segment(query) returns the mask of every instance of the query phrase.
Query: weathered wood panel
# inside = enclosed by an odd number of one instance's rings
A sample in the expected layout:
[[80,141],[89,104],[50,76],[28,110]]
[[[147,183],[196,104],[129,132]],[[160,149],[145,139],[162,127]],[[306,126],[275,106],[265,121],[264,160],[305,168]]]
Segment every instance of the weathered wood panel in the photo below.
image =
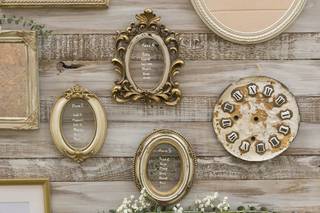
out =
[[[41,177],[50,177],[50,181],[61,182],[114,181],[125,181],[133,180],[133,158],[91,158],[80,164],[66,158],[64,159],[0,159],[0,178]],[[281,156],[268,161],[257,163],[244,162],[234,157],[228,156],[224,157],[212,157],[198,158],[198,165],[196,171],[196,180],[239,180],[253,180],[251,179],[270,180],[299,179],[310,179],[319,178],[320,174],[320,156]]]
[[[103,106],[104,106],[108,116],[108,121],[129,121],[133,122],[138,121],[145,121],[150,122],[155,121],[167,121],[171,122],[180,121],[184,122],[193,121],[202,121],[207,122],[212,120],[212,110],[215,103],[216,103],[217,97],[184,97],[178,107],[169,107],[161,104],[157,105],[147,105],[138,102],[134,103],[118,104],[113,101],[111,97],[100,97]],[[320,122],[320,116],[319,112],[320,108],[320,96],[315,97],[297,97],[297,101],[300,109],[301,121],[306,122]],[[41,121],[48,123],[51,109],[55,103],[56,97],[50,97],[46,100],[41,100]],[[85,117],[85,114],[83,119],[94,119],[91,117]]]
[[[188,141],[192,144],[194,150],[198,156],[229,156],[222,146],[217,140],[214,134],[211,122],[156,122],[108,122],[107,138],[104,145],[96,157],[133,157],[142,139],[148,134],[157,129],[165,128],[177,131],[186,137]],[[13,158],[27,159],[34,158],[56,158],[62,156],[56,149],[51,139],[48,123],[41,123],[40,131],[33,131],[29,132],[23,131],[18,132],[10,131],[0,131],[1,142],[0,159]],[[302,123],[297,137],[286,152],[281,155],[320,155],[320,142],[316,139],[320,137],[319,129],[320,124]]]
[[[172,29],[183,32],[194,31],[209,32],[208,28],[202,22],[193,8],[189,0],[178,0],[174,1],[168,0],[156,0],[158,1],[141,0],[133,2],[129,0],[113,0],[110,4],[110,8],[106,10],[104,9],[55,9],[8,9],[1,9],[3,13],[9,14],[13,14],[17,16],[25,16],[43,24],[46,24],[50,29],[61,32],[116,32],[114,31],[125,29],[130,22],[134,20],[134,15],[142,12],[144,8],[152,8],[158,15],[162,17],[162,22]],[[291,27],[286,31],[293,32],[319,32],[320,27],[318,21],[313,17],[317,16],[320,6],[317,0],[308,0],[308,3],[301,15]]]
[[[201,96],[219,96],[227,86],[240,78],[255,75],[265,75],[277,79],[285,84],[295,96],[320,96],[320,74],[319,70],[320,64],[320,60],[297,60],[283,61],[279,60],[265,61],[252,61],[242,60],[230,61],[232,60],[212,61],[207,60],[205,61],[186,61],[186,64],[176,78],[179,82],[184,96],[195,96],[201,98]],[[79,64],[84,66],[77,69],[68,69],[61,73],[56,68],[57,61],[46,62],[42,61],[40,71],[40,91],[42,100],[46,99],[50,96],[56,97],[63,93],[66,89],[77,83],[87,87],[100,96],[110,96],[114,81],[120,78],[109,61],[102,61],[88,62],[84,61],[66,62],[68,64]],[[143,106],[138,107],[143,109]]]
[[[320,50],[319,33],[284,33],[272,40],[260,44],[246,45],[235,44],[225,40],[212,33],[185,33],[181,35],[181,45],[180,49],[182,58],[188,60],[231,60],[268,60],[291,59],[320,59]],[[105,34],[54,34],[39,40],[40,58],[44,60],[105,60],[110,61],[114,53],[114,34]]]
[[[320,212],[319,197],[320,179],[309,179],[303,180],[234,180],[204,181],[197,181],[192,188],[190,192],[182,202],[182,205],[187,207],[196,199],[200,199],[215,192],[221,192],[220,197],[228,196],[229,200],[233,205],[233,207],[244,205],[265,206],[278,212],[285,213],[291,213],[295,212],[299,213],[316,212]],[[102,213],[104,209],[105,212],[120,205],[124,197],[129,197],[131,194],[138,195],[134,182],[118,181],[116,182],[95,182],[69,183],[71,182],[52,183],[53,193],[52,199],[53,209],[53,213]]]

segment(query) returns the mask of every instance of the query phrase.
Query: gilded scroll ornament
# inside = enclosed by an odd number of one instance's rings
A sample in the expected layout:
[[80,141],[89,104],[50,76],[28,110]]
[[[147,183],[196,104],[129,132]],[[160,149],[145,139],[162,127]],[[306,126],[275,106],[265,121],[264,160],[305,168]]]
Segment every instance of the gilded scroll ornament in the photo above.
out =
[[[163,102],[168,105],[177,105],[181,98],[181,91],[178,82],[174,81],[174,76],[179,73],[180,69],[185,62],[179,58],[179,39],[178,34],[166,28],[164,25],[160,24],[160,17],[155,15],[151,9],[146,9],[144,13],[136,15],[137,22],[131,24],[125,31],[119,32],[116,37],[116,49],[115,56],[112,61],[115,67],[115,71],[120,74],[121,78],[115,82],[115,85],[112,90],[112,96],[116,102],[121,103],[132,101],[141,101],[149,103],[152,102]],[[143,39],[150,39],[156,42],[161,50],[164,58],[164,70],[160,83],[151,89],[146,89],[141,87],[133,80],[131,72],[129,68],[130,58],[135,45]]]

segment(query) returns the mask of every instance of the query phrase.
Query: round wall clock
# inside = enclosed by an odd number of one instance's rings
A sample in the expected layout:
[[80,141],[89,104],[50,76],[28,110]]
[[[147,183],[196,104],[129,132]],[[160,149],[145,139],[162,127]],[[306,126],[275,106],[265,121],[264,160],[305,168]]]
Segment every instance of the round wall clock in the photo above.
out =
[[299,110],[294,96],[288,90],[285,86],[276,80],[266,77],[248,77],[239,80],[227,87],[220,97],[215,106],[213,112],[213,126],[217,137],[227,151],[234,156],[247,161],[263,161],[275,157],[287,149],[296,136],[298,131],[300,119]]
[[276,36],[285,30],[299,15],[305,6],[306,0],[191,0],[192,3],[196,11],[205,24],[214,32],[225,39],[233,42],[246,44],[263,42]]

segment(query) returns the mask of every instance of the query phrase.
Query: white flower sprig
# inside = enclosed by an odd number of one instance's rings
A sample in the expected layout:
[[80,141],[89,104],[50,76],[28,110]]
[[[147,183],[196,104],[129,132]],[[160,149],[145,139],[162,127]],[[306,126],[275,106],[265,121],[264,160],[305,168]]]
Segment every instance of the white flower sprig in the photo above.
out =
[[147,209],[151,206],[151,204],[147,199],[147,194],[145,188],[143,188],[140,193],[140,195],[138,199],[137,198],[136,200],[134,195],[131,195],[129,199],[125,197],[122,203],[118,208],[116,211],[118,213],[130,213],[141,212]]
[[225,212],[229,210],[230,206],[228,202],[227,203],[228,198],[226,197],[222,200],[224,201],[220,201],[218,197],[218,193],[216,191],[213,196],[207,196],[205,197],[201,200],[196,200],[194,204],[195,208],[196,211],[205,212]]
[[175,205],[172,210],[176,213],[183,213],[183,207],[179,204],[181,203],[179,203]]

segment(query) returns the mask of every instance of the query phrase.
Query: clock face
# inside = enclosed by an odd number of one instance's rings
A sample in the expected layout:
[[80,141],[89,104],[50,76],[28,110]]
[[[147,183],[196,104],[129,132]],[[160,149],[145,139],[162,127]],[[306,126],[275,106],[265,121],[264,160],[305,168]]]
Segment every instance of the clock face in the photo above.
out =
[[213,126],[217,137],[227,151],[238,158],[249,161],[262,161],[270,159],[278,155],[287,149],[296,136],[298,131],[300,119],[298,106],[294,97],[283,84],[273,79],[266,77],[247,77],[232,84],[224,91],[215,105],[213,113]]

